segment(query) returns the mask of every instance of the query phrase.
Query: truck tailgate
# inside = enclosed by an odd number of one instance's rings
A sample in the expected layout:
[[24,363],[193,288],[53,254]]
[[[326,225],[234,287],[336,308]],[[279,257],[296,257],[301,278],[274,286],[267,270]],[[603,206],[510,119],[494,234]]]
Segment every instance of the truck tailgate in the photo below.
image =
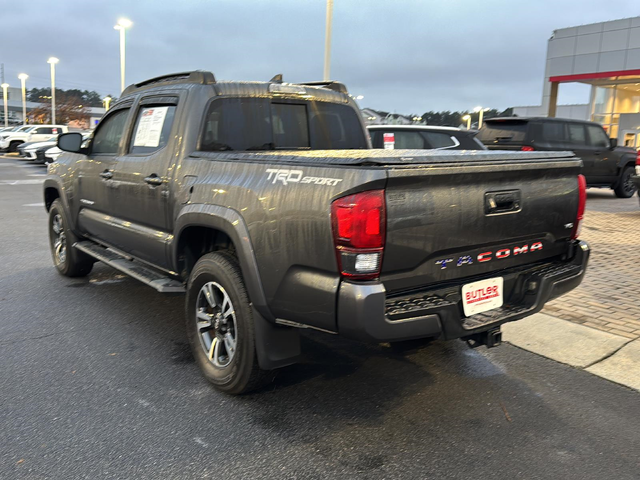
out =
[[411,165],[389,168],[386,192],[387,216],[387,233],[381,278],[388,293],[426,287],[435,283],[459,283],[473,277],[483,278],[504,269],[560,256],[567,252],[567,240],[571,235],[578,207],[578,177],[581,167],[581,160],[566,155],[555,158],[539,158],[475,162],[462,160],[457,163],[426,165]]

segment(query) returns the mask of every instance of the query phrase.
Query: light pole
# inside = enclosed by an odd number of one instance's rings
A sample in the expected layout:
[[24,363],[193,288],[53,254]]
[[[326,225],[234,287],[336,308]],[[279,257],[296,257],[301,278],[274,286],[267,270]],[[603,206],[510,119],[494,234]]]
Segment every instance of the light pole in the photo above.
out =
[[18,75],[18,77],[21,81],[22,94],[23,116],[23,125],[27,125],[26,108],[26,79],[28,78],[28,74],[22,73]]
[[52,108],[51,119],[51,123],[55,125],[56,121],[55,88],[55,66],[59,61],[59,59],[55,57],[50,57],[47,62],[51,67],[51,98]]
[[5,127],[8,127],[8,95],[7,90],[10,84],[4,83],[0,86],[3,90],[4,112],[4,123]]
[[471,115],[467,114],[463,116],[462,119],[467,122],[467,130],[470,130],[471,126]]
[[332,27],[333,0],[327,0],[326,15],[325,45],[324,68],[324,81],[330,81],[330,59]]
[[105,112],[109,110],[109,106],[112,99],[110,96],[106,96],[103,100],[103,103],[105,108]]
[[118,20],[118,23],[113,28],[120,31],[120,56],[121,78],[121,93],[125,88],[125,30],[130,27],[131,27],[132,23],[129,19],[122,18]]
[[478,106],[474,108],[474,112],[479,113],[479,116],[478,129],[482,128],[483,120],[483,114],[484,112],[489,110],[489,108],[484,108],[480,106]]

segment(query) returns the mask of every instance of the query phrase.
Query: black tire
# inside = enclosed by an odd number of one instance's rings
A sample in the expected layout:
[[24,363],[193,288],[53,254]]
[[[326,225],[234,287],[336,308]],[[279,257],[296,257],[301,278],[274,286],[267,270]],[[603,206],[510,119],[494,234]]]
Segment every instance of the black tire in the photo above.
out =
[[[237,260],[232,255],[220,252],[206,254],[197,261],[189,278],[186,299],[186,320],[187,334],[195,360],[206,378],[221,391],[235,395],[245,393],[260,387],[269,379],[269,374],[259,369],[255,345],[255,336],[252,309]],[[215,296],[227,294],[230,300],[234,316],[224,322],[222,309],[218,312],[208,303],[202,303],[207,298],[205,285],[215,285],[211,288],[222,287],[223,291],[217,290]],[[227,364],[221,365],[217,358],[213,360],[213,340],[223,338],[233,329],[235,350],[230,354],[226,349],[226,341],[219,340],[220,349],[225,348]],[[210,323],[216,327],[200,329],[197,320],[198,311],[212,317]],[[221,326],[222,332],[217,328]]]
[[17,150],[18,146],[22,144],[24,142],[13,141],[15,142],[11,142],[8,149],[8,152],[13,153],[17,152]]
[[633,175],[634,171],[634,166],[628,165],[623,169],[617,186],[614,190],[615,194],[618,198],[630,198],[636,192],[637,188],[631,180],[631,176]]
[[[77,237],[71,230],[60,200],[56,199],[52,204],[49,213],[49,219],[48,223],[49,231],[50,245],[54,264],[59,273],[68,277],[80,277],[88,275],[92,269],[95,260],[84,253],[79,251],[71,246],[78,241]],[[57,249],[60,244],[64,249],[64,255],[60,255]],[[62,235],[56,228],[57,224],[62,227]]]

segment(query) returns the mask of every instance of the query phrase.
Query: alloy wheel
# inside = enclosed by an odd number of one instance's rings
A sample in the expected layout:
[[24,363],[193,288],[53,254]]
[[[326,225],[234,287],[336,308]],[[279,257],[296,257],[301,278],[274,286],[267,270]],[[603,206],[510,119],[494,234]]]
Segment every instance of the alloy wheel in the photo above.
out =
[[55,260],[57,265],[65,264],[67,252],[66,243],[66,237],[63,224],[62,218],[60,214],[56,214],[53,219],[51,228],[54,234],[53,244],[54,254]]
[[224,288],[216,282],[208,282],[200,289],[196,302],[196,324],[201,345],[211,363],[218,368],[227,367],[231,362],[236,352],[237,338],[237,329],[235,309],[228,294]]

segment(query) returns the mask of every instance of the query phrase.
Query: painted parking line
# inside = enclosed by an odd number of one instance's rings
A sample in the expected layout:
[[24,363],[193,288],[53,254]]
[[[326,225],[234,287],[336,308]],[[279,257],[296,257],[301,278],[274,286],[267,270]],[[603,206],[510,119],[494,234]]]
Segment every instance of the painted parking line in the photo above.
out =
[[41,202],[39,203],[25,204],[21,206],[25,207],[43,207],[45,206],[44,202]]
[[32,179],[16,180],[12,180],[0,181],[0,186],[5,185],[13,186],[18,185],[36,185],[41,184],[44,182],[44,178],[40,178],[42,179]]

